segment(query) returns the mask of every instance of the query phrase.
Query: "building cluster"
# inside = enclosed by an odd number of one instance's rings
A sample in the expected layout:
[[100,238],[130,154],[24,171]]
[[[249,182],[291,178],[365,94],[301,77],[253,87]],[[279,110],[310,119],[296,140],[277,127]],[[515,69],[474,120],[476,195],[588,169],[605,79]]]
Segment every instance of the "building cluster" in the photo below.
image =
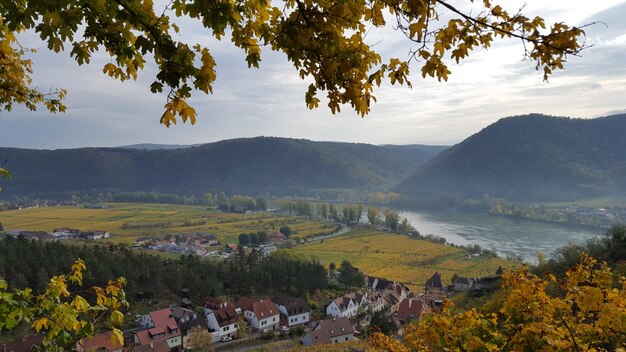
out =
[[[378,324],[381,316],[392,328],[392,334],[403,336],[406,324],[420,320],[426,315],[440,308],[445,300],[456,294],[473,290],[491,290],[500,286],[503,271],[500,267],[494,275],[474,278],[455,276],[451,284],[444,287],[440,274],[436,272],[426,281],[423,293],[413,294],[404,284],[378,277],[366,277],[362,291],[349,292],[333,299],[325,306],[325,310],[314,317],[306,299],[283,294],[278,295],[272,299],[259,299],[243,296],[231,301],[218,297],[206,297],[200,310],[189,310],[183,299],[183,306],[167,308],[137,316],[135,325],[124,331],[125,347],[116,346],[111,338],[112,332],[101,333],[78,342],[75,347],[77,352],[92,351],[153,351],[164,352],[189,350],[192,346],[192,341],[198,341],[196,334],[203,334],[201,341],[206,344],[225,342],[250,336],[254,337],[275,332],[298,332],[301,344],[308,346],[348,342],[356,339],[367,330],[374,320],[376,314]],[[15,346],[35,344],[32,340],[14,341]],[[3,349],[7,351],[22,351],[10,346]],[[198,239],[198,236],[188,236],[187,239]],[[320,319],[325,312],[325,319]]]
[[8,231],[8,235],[15,237],[24,237],[27,239],[46,241],[62,240],[83,239],[92,241],[95,240],[107,239],[111,237],[110,233],[106,231],[95,230],[83,231],[78,229],[66,228],[57,228],[50,232],[44,231],[37,231],[15,230]]
[[137,238],[134,243],[134,247],[144,249],[164,252],[168,252],[182,254],[193,254],[203,256],[218,256],[220,251],[219,247],[219,241],[215,235],[206,233],[199,232],[197,233],[169,234],[159,238],[145,237]]

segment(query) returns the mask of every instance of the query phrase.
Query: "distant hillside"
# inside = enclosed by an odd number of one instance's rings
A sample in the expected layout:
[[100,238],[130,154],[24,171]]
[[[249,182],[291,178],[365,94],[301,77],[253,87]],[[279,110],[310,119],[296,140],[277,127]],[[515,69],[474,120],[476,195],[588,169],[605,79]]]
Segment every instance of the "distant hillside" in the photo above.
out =
[[420,168],[406,180],[396,187],[397,191],[415,196],[428,196],[436,194],[453,194],[469,197],[480,197],[485,194],[520,201],[560,201],[602,196],[626,194],[626,114],[593,119],[575,119],[537,115],[518,116],[502,119],[438,155]]
[[13,180],[0,181],[3,187],[2,196],[43,193],[100,190],[172,192],[176,193],[222,191],[229,193],[292,195],[301,194],[319,189],[387,190],[408,175],[424,162],[438,153],[444,147],[412,146],[379,146],[364,144],[325,142],[280,138],[260,137],[248,139],[234,139],[187,148],[150,150],[131,148],[91,148],[56,150],[37,150],[0,148],[0,158],[9,160],[7,166],[13,174]]
[[195,145],[190,145],[168,144],[159,144],[147,143],[144,143],[140,144],[136,144],[120,146],[119,146],[115,148],[128,149],[139,149],[146,150],[175,149],[189,148],[194,146]]

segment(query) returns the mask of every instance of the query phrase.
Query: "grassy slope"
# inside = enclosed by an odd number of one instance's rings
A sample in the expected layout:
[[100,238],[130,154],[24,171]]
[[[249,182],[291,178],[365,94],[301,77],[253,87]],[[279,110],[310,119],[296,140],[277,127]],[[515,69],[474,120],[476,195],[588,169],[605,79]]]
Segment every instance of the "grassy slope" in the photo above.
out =
[[466,259],[466,252],[460,249],[420,240],[414,240],[402,235],[366,230],[358,230],[343,236],[316,242],[296,247],[295,251],[320,259],[327,265],[331,262],[339,263],[343,260],[347,260],[367,274],[396,280],[405,283],[413,290],[417,292],[422,290],[424,282],[437,270],[441,273],[445,284],[449,283],[453,274],[471,276],[492,275],[499,266],[511,267],[513,263],[497,258],[478,258]]
[[[305,236],[313,234],[331,232],[334,226],[326,223],[287,216],[264,213],[254,214],[242,214],[222,213],[199,206],[148,204],[113,204],[109,209],[84,209],[72,207],[59,207],[37,208],[0,212],[0,220],[6,231],[15,230],[39,230],[50,231],[58,227],[69,227],[84,230],[106,230],[112,234],[114,242],[130,243],[137,237],[149,235],[153,236],[192,232],[206,232],[215,234],[222,243],[238,241],[238,234],[245,232],[256,232],[262,230],[269,232],[277,230],[282,226],[291,226],[295,237]],[[128,229],[121,228],[125,224],[143,226],[147,224],[159,224],[163,227]],[[185,222],[193,224],[205,222],[203,225],[185,226]]]

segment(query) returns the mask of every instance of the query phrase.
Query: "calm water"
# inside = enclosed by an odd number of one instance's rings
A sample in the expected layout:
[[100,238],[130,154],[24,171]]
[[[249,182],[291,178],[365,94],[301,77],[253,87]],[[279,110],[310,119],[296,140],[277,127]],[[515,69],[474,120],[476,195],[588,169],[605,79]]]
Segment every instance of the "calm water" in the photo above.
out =
[[500,217],[487,214],[456,212],[418,212],[413,210],[397,209],[402,219],[406,217],[410,222],[422,235],[433,234],[443,237],[449,242],[462,245],[477,244],[486,249],[495,250],[502,258],[511,255],[520,256],[529,262],[535,262],[537,253],[542,250],[549,257],[557,247],[561,247],[569,242],[581,243],[594,236],[603,232],[601,229],[591,229]]

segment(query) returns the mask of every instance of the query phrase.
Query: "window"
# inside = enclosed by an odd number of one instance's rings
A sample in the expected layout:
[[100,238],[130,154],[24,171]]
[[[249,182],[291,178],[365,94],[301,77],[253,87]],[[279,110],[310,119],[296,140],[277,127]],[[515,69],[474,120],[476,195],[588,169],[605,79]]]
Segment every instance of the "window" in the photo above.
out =
[[228,327],[223,327],[222,331],[227,331],[228,329]]
[[275,316],[273,319],[273,322],[276,322],[277,318]]

